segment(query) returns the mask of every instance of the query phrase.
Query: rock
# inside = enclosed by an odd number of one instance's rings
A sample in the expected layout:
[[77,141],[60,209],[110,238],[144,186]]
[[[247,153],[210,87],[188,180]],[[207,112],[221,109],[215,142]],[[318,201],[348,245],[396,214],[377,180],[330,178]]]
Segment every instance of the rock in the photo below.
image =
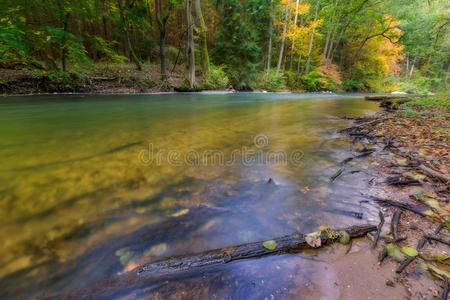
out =
[[385,283],[386,285],[391,287],[395,287],[395,284],[392,280],[388,279],[387,279]]

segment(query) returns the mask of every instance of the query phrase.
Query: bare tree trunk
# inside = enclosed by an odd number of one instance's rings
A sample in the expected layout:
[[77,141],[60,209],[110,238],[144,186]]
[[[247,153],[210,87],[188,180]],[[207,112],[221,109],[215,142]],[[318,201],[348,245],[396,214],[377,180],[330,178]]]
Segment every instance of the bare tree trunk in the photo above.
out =
[[204,19],[201,7],[201,3],[200,0],[195,0],[195,7],[196,15],[198,19],[200,32],[201,46],[202,67],[204,75],[208,74],[209,72],[210,62],[208,50],[207,39],[207,28]]
[[412,76],[414,71],[415,65],[415,61],[413,61],[411,65],[411,68],[408,75],[408,79],[411,79]]
[[[273,18],[271,13],[270,17],[269,30],[269,40],[268,49],[267,68],[267,73],[269,73],[271,67],[272,49],[272,44],[273,26]],[[273,6],[273,0],[271,0],[271,12],[272,14]]]
[[279,56],[276,73],[278,75],[280,71],[282,64],[284,53],[285,44],[286,40],[286,35],[288,22],[289,12],[289,0],[286,0],[285,11],[285,16],[283,28],[282,39],[281,47],[280,49]]
[[187,77],[189,82],[190,88],[194,88],[195,80],[195,67],[194,32],[194,26],[192,20],[192,0],[186,0],[186,9],[187,31],[187,45],[186,49],[187,67]]
[[[311,34],[309,42],[308,51],[308,55],[305,68],[305,74],[308,74],[310,69],[311,61],[311,57],[314,40],[315,30],[313,27]],[[318,13],[320,5],[320,0],[318,0],[315,12],[314,21],[316,21],[318,16]]]
[[[294,25],[295,27],[297,26],[298,16],[300,0],[296,0],[296,5],[294,21]],[[294,53],[295,46],[294,39],[291,46],[290,64],[290,67],[288,68],[292,69],[293,58],[294,56],[293,51]]]

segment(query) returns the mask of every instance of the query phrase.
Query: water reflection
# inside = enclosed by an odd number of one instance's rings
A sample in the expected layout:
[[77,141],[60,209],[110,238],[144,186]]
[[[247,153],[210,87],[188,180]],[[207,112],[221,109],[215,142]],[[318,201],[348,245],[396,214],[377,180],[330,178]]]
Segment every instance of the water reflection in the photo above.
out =
[[[333,184],[328,179],[336,170],[336,163],[350,154],[347,141],[336,138],[335,129],[348,123],[339,117],[366,113],[375,110],[375,104],[348,97],[245,94],[227,95],[174,95],[86,97],[36,97],[3,99],[0,103],[0,155],[4,158],[0,167],[0,220],[2,227],[0,253],[0,294],[21,297],[82,287],[102,279],[131,269],[139,263],[170,255],[194,252],[238,243],[265,239],[298,231],[312,231],[319,225],[345,225],[361,222],[345,212],[362,212],[358,197],[358,188],[364,186],[369,176],[363,172],[346,175]],[[230,165],[210,164],[204,165],[142,164],[138,155],[150,143],[159,149],[173,149],[185,154],[191,151],[220,150],[226,155],[239,148],[260,149],[254,143],[256,135],[264,135],[269,139],[262,151],[282,151],[286,153],[301,150],[304,156],[301,164],[257,164],[244,165],[238,161]],[[266,184],[271,177],[273,184]],[[371,217],[365,212],[364,219]]]

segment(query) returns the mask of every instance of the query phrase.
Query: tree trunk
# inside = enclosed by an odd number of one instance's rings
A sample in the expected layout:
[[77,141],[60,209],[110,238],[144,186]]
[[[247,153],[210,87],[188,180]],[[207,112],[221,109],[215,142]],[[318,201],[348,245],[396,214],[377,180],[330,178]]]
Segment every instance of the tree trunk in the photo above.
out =
[[194,88],[195,80],[195,67],[194,32],[194,26],[192,20],[192,0],[186,0],[186,9],[187,31],[187,45],[186,50],[187,72],[187,76],[189,83],[191,89]]
[[130,37],[129,26],[128,21],[124,13],[122,4],[121,0],[117,0],[117,4],[119,9],[120,16],[124,26],[125,36],[127,47],[129,51],[132,60],[135,64],[138,70],[142,70],[142,65],[135,52],[132,46],[131,40]]
[[278,75],[280,71],[281,68],[284,55],[284,51],[286,39],[286,35],[288,22],[289,8],[289,0],[284,0],[286,1],[285,8],[285,16],[283,28],[282,39],[281,47],[280,49],[279,56],[276,73]]
[[62,43],[61,54],[61,58],[62,70],[65,72],[67,70],[66,61],[67,51],[67,47],[66,43],[67,41],[66,34],[68,29],[68,25],[70,16],[70,13],[66,13],[63,21],[63,25],[64,37]]
[[159,32],[159,49],[160,65],[161,81],[165,81],[168,79],[167,75],[166,55],[166,27],[169,16],[169,14],[162,16],[162,0],[155,0],[155,8],[156,18],[158,26]]
[[202,64],[203,74],[205,75],[209,73],[210,63],[207,41],[207,28],[204,19],[201,7],[201,3],[200,0],[195,0],[195,9],[198,20],[200,32],[199,32],[201,43],[201,52]]
[[[300,0],[296,0],[296,6],[294,20],[294,24],[295,28],[297,26],[298,16]],[[292,42],[291,48],[290,63],[290,67],[289,67],[292,71],[292,66],[294,54],[295,44],[294,39]]]
[[269,39],[268,50],[267,69],[267,73],[269,73],[271,67],[272,49],[272,44],[273,26],[273,18],[272,14],[273,8],[273,0],[271,0],[271,10],[269,28]]
[[[311,62],[311,58],[312,50],[314,42],[315,29],[313,27],[311,34],[309,42],[308,51],[308,55],[305,68],[305,74],[308,74],[310,69]],[[315,12],[314,21],[316,21],[318,16],[318,13],[320,5],[320,0],[318,0]]]

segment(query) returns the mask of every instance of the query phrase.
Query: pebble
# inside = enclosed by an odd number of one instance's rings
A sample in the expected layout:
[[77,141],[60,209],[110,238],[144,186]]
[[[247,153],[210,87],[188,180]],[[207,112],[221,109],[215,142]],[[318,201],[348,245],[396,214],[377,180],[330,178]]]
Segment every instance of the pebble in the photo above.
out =
[[386,285],[391,287],[395,287],[395,284],[392,280],[388,279],[386,281]]

